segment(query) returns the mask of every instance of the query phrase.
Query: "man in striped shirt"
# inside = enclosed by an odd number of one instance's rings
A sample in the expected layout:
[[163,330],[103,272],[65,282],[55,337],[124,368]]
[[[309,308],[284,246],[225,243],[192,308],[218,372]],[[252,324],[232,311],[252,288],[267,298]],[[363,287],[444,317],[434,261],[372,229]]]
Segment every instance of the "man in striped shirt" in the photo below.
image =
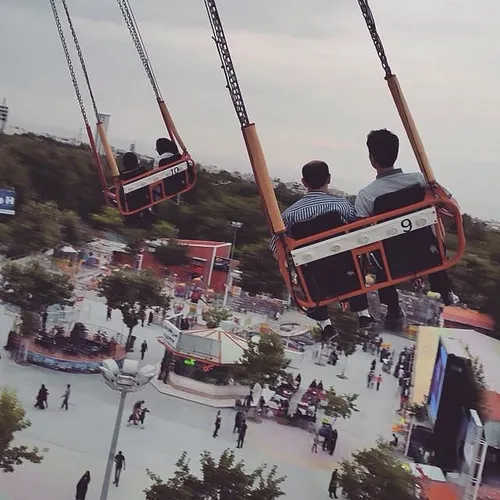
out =
[[[345,224],[352,222],[356,219],[355,208],[348,200],[328,194],[328,189],[331,179],[328,165],[323,161],[313,160],[302,167],[302,183],[307,189],[307,193],[299,200],[286,209],[282,214],[283,220],[287,229],[291,228],[294,224],[310,220],[330,212],[337,212]],[[318,322],[323,331],[323,338],[330,338],[334,333],[334,329],[329,318],[327,306],[308,310],[307,315]],[[358,312],[360,329],[372,326],[375,322],[368,311],[368,304],[366,296],[359,296],[351,305],[351,310]],[[270,248],[276,257],[276,239],[273,235],[270,244]]]

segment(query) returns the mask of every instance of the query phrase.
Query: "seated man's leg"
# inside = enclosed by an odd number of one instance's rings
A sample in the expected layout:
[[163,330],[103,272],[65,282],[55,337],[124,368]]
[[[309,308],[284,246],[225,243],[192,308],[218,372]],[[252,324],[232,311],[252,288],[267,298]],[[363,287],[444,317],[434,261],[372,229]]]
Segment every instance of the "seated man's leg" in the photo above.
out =
[[319,306],[321,307],[312,308],[307,310],[307,315],[308,317],[317,321],[322,330],[322,340],[325,341],[334,336],[336,332],[330,320],[328,310],[328,306]]
[[351,311],[358,313],[358,325],[360,329],[368,328],[374,325],[376,322],[369,312],[369,308],[368,299],[366,294],[362,294],[349,299],[349,306]]
[[390,286],[385,288],[378,290],[379,299],[381,303],[387,305],[387,312],[384,319],[386,323],[391,323],[398,322],[404,319],[404,313],[400,306],[399,302],[399,298],[397,290],[394,286]]
[[448,274],[446,271],[439,271],[428,276],[429,281],[430,285],[432,291],[440,294],[443,301],[446,306],[455,304],[459,302],[459,298],[453,293],[452,284]]

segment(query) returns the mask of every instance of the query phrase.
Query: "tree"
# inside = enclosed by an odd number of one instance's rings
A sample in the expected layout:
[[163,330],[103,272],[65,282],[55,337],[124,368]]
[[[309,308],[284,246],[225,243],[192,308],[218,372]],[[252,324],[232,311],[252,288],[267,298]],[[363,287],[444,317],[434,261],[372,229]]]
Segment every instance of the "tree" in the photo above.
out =
[[268,241],[260,243],[246,246],[240,249],[238,253],[238,257],[242,274],[241,286],[245,291],[256,294],[263,293],[268,293],[276,297],[281,297],[284,289],[284,283],[278,268],[278,265],[269,248]]
[[214,459],[208,451],[203,452],[200,459],[201,465],[202,478],[198,478],[191,473],[186,452],[184,452],[176,464],[177,469],[173,477],[165,483],[161,478],[148,470],[148,474],[153,483],[151,487],[145,490],[147,500],[242,500],[275,500],[285,495],[281,487],[286,478],[278,476],[276,466],[266,473],[266,466],[262,465],[250,473],[245,471],[245,465],[243,461],[236,462],[234,450],[225,450],[218,460]]
[[188,246],[180,244],[174,240],[170,240],[167,244],[163,244],[155,248],[154,256],[156,261],[167,267],[170,266],[182,266],[187,265],[190,261],[188,250]]
[[230,318],[232,314],[227,308],[215,305],[208,308],[208,310],[204,311],[202,315],[202,318],[206,323],[207,328],[217,328],[221,322],[226,320]]
[[72,303],[74,287],[67,276],[61,273],[48,271],[38,261],[32,261],[23,266],[14,264],[9,264],[4,267],[0,279],[0,301],[19,307],[21,311],[21,317],[23,321],[22,333],[26,335],[34,334],[33,327],[38,323],[34,320],[49,307],[53,305],[68,305]]
[[145,312],[147,308],[156,307],[168,307],[169,299],[164,292],[163,282],[152,271],[148,270],[137,272],[129,270],[120,270],[112,273],[102,279],[98,286],[98,295],[105,298],[109,307],[120,310],[122,314],[123,321],[129,330],[127,341],[127,346],[131,346],[131,338],[134,327],[139,323],[141,316]]
[[22,431],[31,426],[31,422],[25,418],[26,413],[14,391],[4,388],[0,394],[0,470],[4,472],[13,472],[15,467],[23,464],[23,462],[40,463],[43,459],[36,447],[30,450],[25,445],[15,446],[11,446],[15,433]]
[[90,230],[76,213],[72,211],[65,211],[60,214],[60,222],[61,226],[62,240],[74,246],[80,246],[90,240],[91,236]]
[[258,343],[249,341],[248,348],[244,350],[243,356],[240,362],[242,370],[246,377],[255,382],[272,385],[276,382],[279,376],[284,376],[286,367],[290,364],[290,360],[286,359],[282,341],[278,333],[271,333],[260,335]]
[[341,460],[340,465],[341,471],[339,477],[339,483],[342,488],[343,496],[348,500],[370,499],[385,500],[415,500],[419,498],[417,491],[418,482],[409,469],[404,468],[402,463],[394,455],[389,444],[380,440],[374,448],[361,450],[353,454],[351,460]]
[[337,418],[347,419],[351,418],[352,414],[360,411],[355,404],[359,397],[359,394],[350,394],[338,395],[336,392],[334,387],[330,387],[326,393],[326,402],[321,406],[327,416]]
[[61,241],[62,234],[60,220],[60,213],[55,203],[51,202],[40,203],[32,201],[21,207],[18,213],[10,224],[10,236],[11,240],[10,253],[14,255],[27,255],[35,252],[55,248]]

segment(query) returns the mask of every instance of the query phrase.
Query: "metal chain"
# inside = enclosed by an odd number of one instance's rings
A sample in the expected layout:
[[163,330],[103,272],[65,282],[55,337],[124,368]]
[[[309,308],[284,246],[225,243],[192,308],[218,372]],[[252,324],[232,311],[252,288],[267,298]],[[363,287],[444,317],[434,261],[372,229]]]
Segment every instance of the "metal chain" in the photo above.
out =
[[50,2],[54,18],[65,55],[69,71],[71,76],[72,82],[77,98],[84,121],[87,126],[89,126],[89,122],[86,111],[85,106],[78,84],[71,58],[62,27],[56,5],[55,0],[49,0]]
[[212,28],[213,35],[213,39],[217,47],[222,66],[226,79],[228,89],[236,112],[239,120],[242,127],[249,125],[250,121],[246,109],[239,84],[237,78],[229,49],[221,21],[218,12],[215,0],[205,0],[205,4]]
[[76,32],[74,28],[69,10],[67,5],[66,0],[61,0],[67,19],[77,52],[82,70],[84,75],[90,97],[96,118],[96,122],[100,122],[100,116],[94,95],[90,81],[82,51],[79,42]]
[[147,53],[132,12],[131,8],[126,0],[117,0],[119,6],[137,51],[153,89],[155,96],[158,100],[163,100],[160,89],[155,76]]
[[385,73],[386,79],[392,75],[392,71],[389,65],[382,42],[380,37],[378,34],[376,24],[371,10],[367,0],[357,0],[360,7],[373,42],[379,58]]

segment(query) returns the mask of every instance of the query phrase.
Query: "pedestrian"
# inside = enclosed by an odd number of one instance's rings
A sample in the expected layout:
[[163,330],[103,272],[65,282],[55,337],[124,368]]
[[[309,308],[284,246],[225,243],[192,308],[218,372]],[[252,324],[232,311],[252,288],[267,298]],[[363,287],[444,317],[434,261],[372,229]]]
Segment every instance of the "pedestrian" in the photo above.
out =
[[40,409],[46,409],[48,406],[48,391],[45,386],[46,385],[42,384],[40,389],[39,390],[36,398],[36,402],[35,407],[37,407]]
[[376,378],[376,390],[379,391],[380,385],[382,380],[382,376],[380,372]]
[[244,419],[243,419],[239,430],[237,444],[237,448],[242,448],[243,446],[247,428],[246,420]]
[[62,403],[61,408],[62,409],[68,410],[68,403],[71,392],[71,387],[68,383],[65,391],[63,395],[61,396],[63,399]]
[[143,340],[143,341],[140,348],[141,356],[141,360],[145,360],[144,359],[145,354],[148,349],[148,346],[146,340]]
[[337,429],[333,429],[333,431],[330,439],[328,445],[328,451],[330,455],[333,455],[336,447],[338,437],[338,433]]
[[371,370],[374,371],[375,371],[376,365],[376,359],[373,359],[371,365]]
[[144,323],[146,318],[146,314],[145,309],[142,308],[139,312],[139,318],[141,322],[141,326],[144,327]]
[[115,478],[113,484],[116,486],[118,486],[121,473],[122,469],[125,470],[126,468],[125,458],[121,450],[117,454],[114,459],[115,463]]
[[148,326],[152,324],[153,323],[154,315],[153,310],[150,310],[148,317]]
[[240,410],[238,410],[235,416],[234,428],[233,429],[233,434],[237,431],[239,431],[241,423],[244,418],[244,415],[242,411]]
[[219,430],[221,426],[221,414],[220,409],[217,413],[215,421],[214,429],[213,438],[216,438],[218,435]]
[[338,472],[336,468],[332,473],[332,474],[328,489],[330,499],[331,498],[338,498],[337,494],[338,482]]
[[87,492],[88,486],[91,480],[90,472],[86,471],[77,484],[76,489],[76,495],[75,500],[85,500]]
[[318,433],[315,433],[313,439],[312,447],[311,449],[311,453],[318,453],[318,451],[317,447],[319,443],[319,437]]
[[110,321],[112,317],[112,308],[109,306],[107,306],[106,321]]
[[151,412],[146,408],[142,408],[139,415],[139,421],[141,425],[141,428],[144,429],[144,425],[146,413],[147,413]]

